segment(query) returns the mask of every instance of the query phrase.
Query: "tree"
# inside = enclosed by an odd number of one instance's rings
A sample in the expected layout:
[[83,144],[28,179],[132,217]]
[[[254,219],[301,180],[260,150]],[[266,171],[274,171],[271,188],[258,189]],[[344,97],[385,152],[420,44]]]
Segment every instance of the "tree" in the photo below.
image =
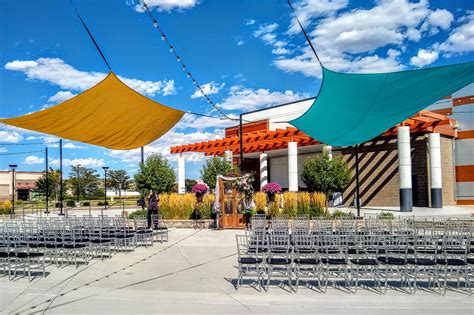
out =
[[174,171],[168,163],[168,162],[161,154],[155,153],[147,158],[144,164],[140,165],[140,171],[135,176],[136,189],[144,195],[150,190],[160,193],[165,192],[170,192],[173,190],[176,178]]
[[127,173],[124,169],[119,169],[117,170],[110,170],[108,173],[107,180],[107,186],[115,190],[116,191],[126,190],[130,189],[132,185],[132,181]]
[[190,192],[191,191],[193,186],[197,184],[197,180],[191,179],[185,179],[185,190],[186,192]]
[[214,157],[209,159],[200,171],[202,180],[212,189],[215,189],[216,185],[216,181],[217,175],[225,175],[232,171],[233,167],[231,163],[219,157]]
[[[34,188],[34,192],[38,193],[46,197],[46,193],[48,190],[48,198],[56,199],[59,193],[60,175],[60,170],[53,170],[51,167],[48,173],[48,181],[46,179],[46,172],[44,172],[42,176],[36,181],[36,187]],[[48,186],[47,183],[48,182]]]
[[326,196],[326,200],[328,200],[329,194],[333,192],[342,192],[349,184],[351,177],[351,172],[346,163],[341,157],[337,157],[330,159],[328,153],[323,153],[322,155],[313,157],[306,160],[303,167],[303,171],[301,176],[309,191],[318,191],[323,192]]
[[84,197],[88,199],[98,197],[99,181],[99,176],[96,170],[91,168],[84,167],[79,165],[71,167],[68,180],[66,181],[70,191],[74,193],[72,194],[77,197],[79,191],[79,198]]

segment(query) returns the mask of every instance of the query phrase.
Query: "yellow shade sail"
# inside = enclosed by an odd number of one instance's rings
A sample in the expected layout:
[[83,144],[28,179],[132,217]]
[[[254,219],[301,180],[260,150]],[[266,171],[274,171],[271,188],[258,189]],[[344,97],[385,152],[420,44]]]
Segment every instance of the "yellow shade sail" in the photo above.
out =
[[107,77],[96,85],[80,94],[58,105],[23,116],[0,120],[2,123],[26,129],[112,149],[124,150],[137,148],[148,144],[159,138],[172,128],[183,116],[185,112],[162,105],[141,95],[120,81],[114,73],[110,72]]

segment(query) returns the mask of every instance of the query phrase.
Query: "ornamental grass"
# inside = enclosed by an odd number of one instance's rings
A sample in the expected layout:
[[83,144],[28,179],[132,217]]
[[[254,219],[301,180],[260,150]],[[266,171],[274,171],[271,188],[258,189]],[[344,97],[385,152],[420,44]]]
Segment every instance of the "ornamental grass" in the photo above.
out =
[[311,205],[312,211],[311,216],[321,216],[326,215],[326,196],[324,193],[320,192],[315,192],[311,194]]
[[287,216],[289,218],[294,218],[298,210],[298,194],[295,192],[285,192],[283,195],[283,214]]
[[258,213],[266,212],[265,211],[267,204],[267,198],[266,193],[262,192],[257,192],[254,194],[255,210]]
[[298,196],[298,206],[297,215],[306,215],[310,216],[311,214],[311,194],[308,192],[299,192],[297,196]]

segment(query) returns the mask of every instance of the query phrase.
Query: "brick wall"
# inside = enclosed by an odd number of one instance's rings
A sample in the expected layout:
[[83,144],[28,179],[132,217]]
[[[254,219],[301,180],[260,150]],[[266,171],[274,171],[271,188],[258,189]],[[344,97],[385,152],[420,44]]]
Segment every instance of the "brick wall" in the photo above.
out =
[[[399,183],[397,137],[381,137],[359,146],[360,191],[362,206],[399,206]],[[413,134],[411,138],[412,169],[413,187],[417,192],[414,198],[414,206],[428,207],[430,195],[429,176],[429,164],[426,138],[424,134]],[[454,203],[453,162],[451,146],[453,141],[449,138],[442,137],[443,201],[446,206]],[[349,186],[343,193],[346,205],[353,204],[355,195],[355,159],[354,148],[348,147],[341,150],[342,158],[348,162],[350,168],[353,173],[353,177]]]

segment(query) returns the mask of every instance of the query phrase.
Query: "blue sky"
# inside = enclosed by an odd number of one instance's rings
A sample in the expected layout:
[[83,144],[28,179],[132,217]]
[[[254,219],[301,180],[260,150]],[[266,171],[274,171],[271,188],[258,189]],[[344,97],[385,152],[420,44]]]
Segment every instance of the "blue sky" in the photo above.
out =
[[[225,0],[147,0],[161,26],[185,63],[213,100],[229,115],[316,95],[320,84],[320,70],[293,18],[285,0]],[[467,0],[422,1],[413,2],[402,0],[359,1],[337,0],[304,0],[294,2],[298,15],[305,25],[324,64],[332,70],[347,72],[370,72],[393,71],[448,64],[474,60],[474,2]],[[22,0],[2,0],[0,8],[0,117],[13,117],[49,107],[85,90],[105,76],[107,69],[70,6],[67,0],[30,1]],[[195,90],[139,5],[139,0],[74,0],[78,9],[99,43],[114,72],[137,91],[157,101],[176,108],[215,115],[213,110]],[[19,170],[44,170],[43,152],[46,142],[50,148],[50,164],[57,168],[59,155],[56,138],[0,125],[0,154],[30,152],[17,155],[0,155],[0,171],[12,163],[19,164]],[[145,152],[159,152],[169,158],[172,165],[176,167],[176,157],[169,153],[169,146],[207,140],[222,136],[224,127],[233,123],[186,115],[182,121],[165,136],[145,148]],[[116,151],[65,140],[64,156],[67,174],[69,165],[79,164],[99,169],[104,165],[125,169],[131,174],[137,171],[140,150]],[[187,178],[197,178],[205,157],[199,154],[187,154]]]

